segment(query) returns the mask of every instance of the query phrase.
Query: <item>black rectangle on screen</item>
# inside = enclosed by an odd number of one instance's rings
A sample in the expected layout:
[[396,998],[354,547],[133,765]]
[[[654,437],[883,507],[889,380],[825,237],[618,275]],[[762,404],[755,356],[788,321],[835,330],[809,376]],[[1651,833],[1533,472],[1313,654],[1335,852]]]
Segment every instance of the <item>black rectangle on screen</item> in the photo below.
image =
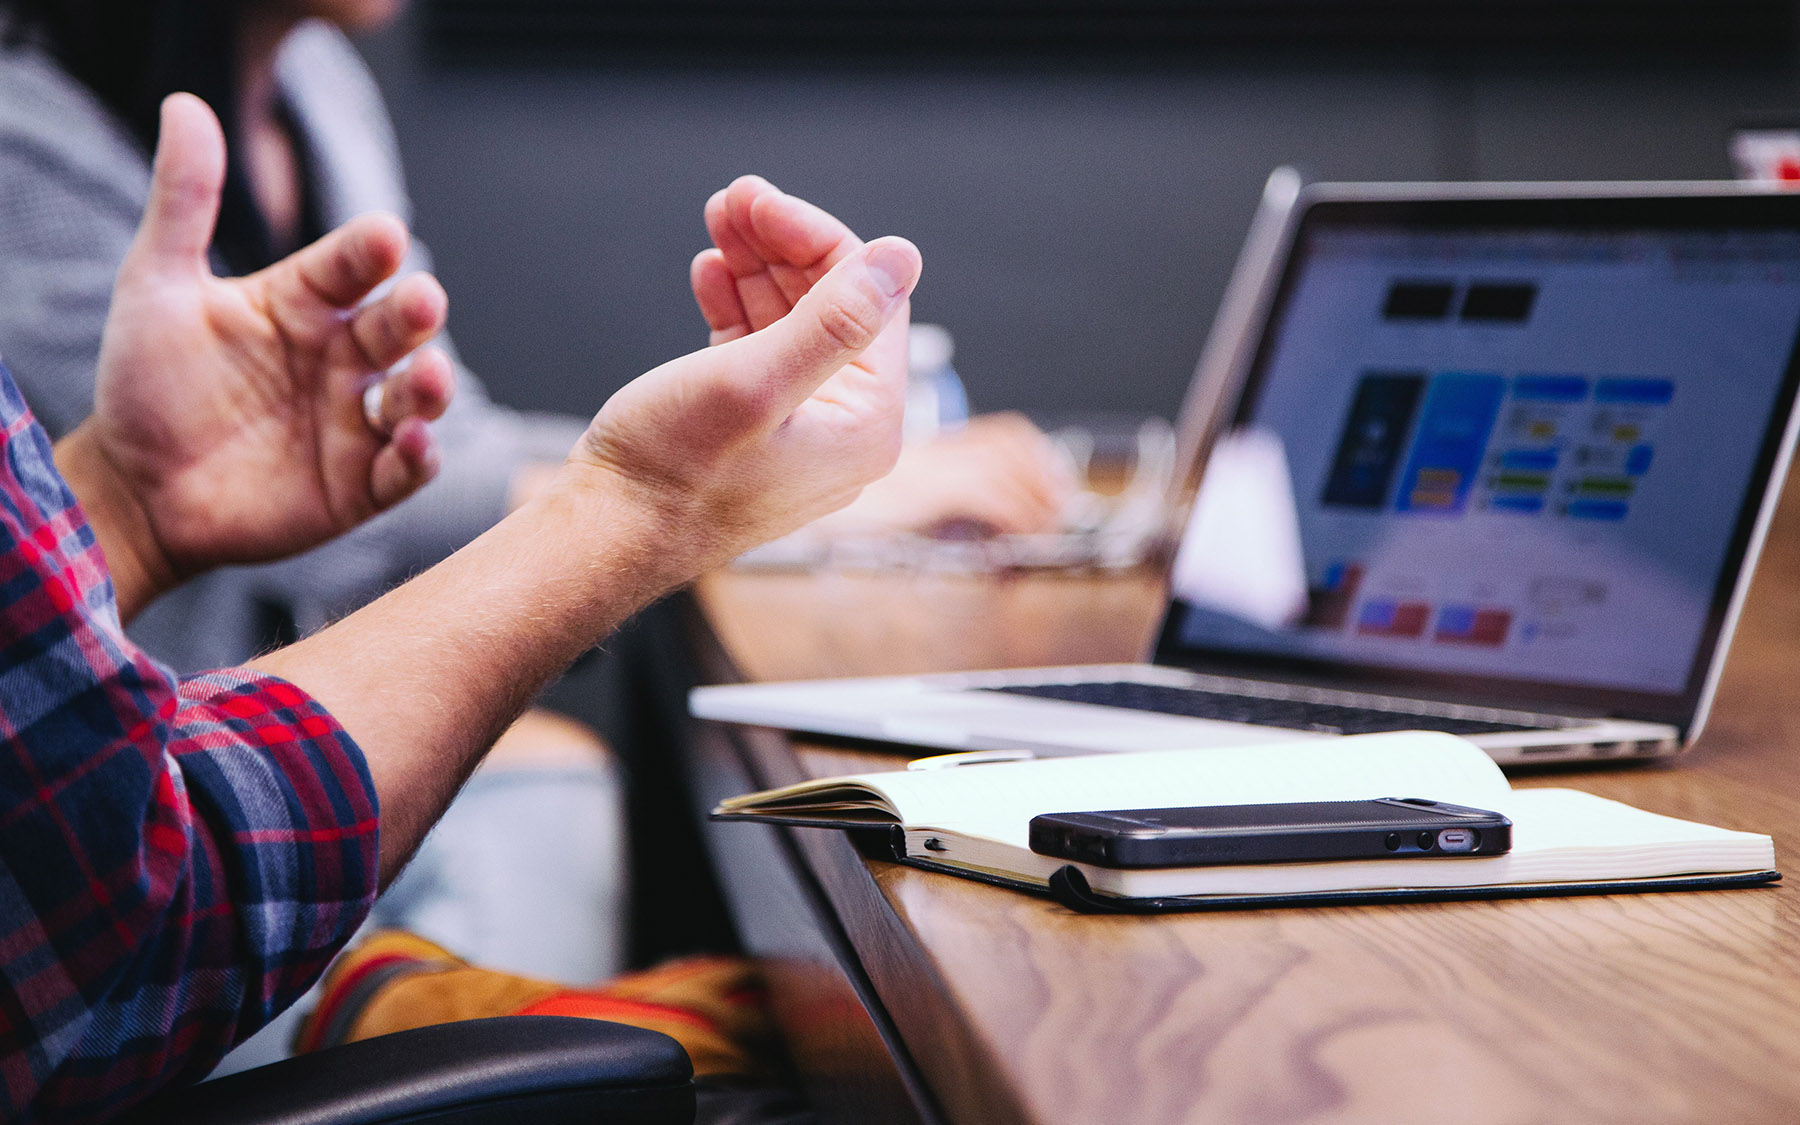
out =
[[1461,309],[1461,318],[1465,320],[1522,323],[1528,319],[1532,310],[1538,287],[1529,283],[1476,283],[1470,284]]
[[1445,318],[1449,314],[1455,291],[1454,283],[1446,281],[1410,281],[1402,280],[1391,283],[1383,309],[1383,319],[1418,320]]

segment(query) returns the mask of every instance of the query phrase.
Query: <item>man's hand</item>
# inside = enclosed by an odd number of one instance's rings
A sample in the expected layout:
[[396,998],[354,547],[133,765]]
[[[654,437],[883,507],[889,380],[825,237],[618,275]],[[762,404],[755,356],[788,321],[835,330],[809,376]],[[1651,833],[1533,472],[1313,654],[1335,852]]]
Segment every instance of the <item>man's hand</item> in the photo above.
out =
[[[691,282],[696,301],[711,330],[711,344],[721,344],[765,328],[790,312],[801,297],[840,260],[864,244],[844,223],[816,206],[782,192],[759,176],[742,176],[710,198],[704,208],[705,223],[715,245],[697,255],[691,266]],[[904,365],[909,316],[892,322],[880,340],[881,363],[896,355]]]
[[917,249],[903,239],[887,238],[865,245],[827,213],[747,177],[708,202],[708,224],[720,246],[695,260],[695,289],[713,327],[713,346],[663,365],[623,388],[601,410],[564,470],[575,480],[592,480],[596,470],[655,525],[679,581],[848,503],[867,484],[891,470],[898,452],[905,393],[908,300],[921,269]]
[[[826,535],[905,532],[929,533],[939,526],[969,523],[991,533],[1027,533],[1053,530],[1074,490],[1073,481],[1043,434],[1020,414],[974,419],[970,425],[904,451],[895,470],[869,488],[855,503],[821,523],[817,532]],[[781,192],[761,177],[744,176],[713,196],[705,207],[706,226],[716,246],[697,255],[691,270],[691,287],[715,345],[739,338],[779,320],[837,262],[863,245],[847,226],[817,207]],[[908,316],[893,321],[871,351],[872,362],[905,366]]]
[[328,540],[409,495],[436,472],[438,453],[425,422],[442,414],[452,393],[452,367],[440,350],[425,349],[394,373],[387,373],[442,329],[447,301],[430,275],[409,276],[377,301],[361,303],[398,268],[406,252],[407,232],[392,216],[364,216],[260,273],[232,281],[213,277],[207,258],[224,178],[225,142],[213,113],[196,97],[176,94],[165,101],[149,202],[138,235],[119,273],[100,355],[94,414],[57,447],[57,459],[96,526],[127,615],[172,584],[216,564],[277,559]]
[[664,592],[763,540],[777,536],[845,502],[892,466],[900,443],[905,381],[904,352],[880,348],[903,317],[922,265],[916,248],[901,238],[851,245],[798,296],[788,313],[649,372],[621,389],[603,406],[551,485],[449,559],[326,629],[255,663],[309,691],[339,718],[363,748],[381,800],[383,872],[396,871],[486,748],[548,679],[629,616]]

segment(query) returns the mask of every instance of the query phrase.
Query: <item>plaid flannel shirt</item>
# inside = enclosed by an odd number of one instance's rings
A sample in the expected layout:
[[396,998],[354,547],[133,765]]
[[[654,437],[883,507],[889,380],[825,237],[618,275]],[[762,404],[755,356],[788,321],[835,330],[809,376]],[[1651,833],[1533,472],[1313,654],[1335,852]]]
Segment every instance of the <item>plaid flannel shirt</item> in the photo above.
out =
[[0,365],[0,1116],[7,1121],[105,1121],[164,1085],[202,1078],[225,1052],[303,993],[366,915],[377,886],[377,800],[360,750],[318,703],[286,682],[242,670],[216,672],[183,681],[134,646],[121,629],[110,578],[92,530],[52,462],[51,445]]

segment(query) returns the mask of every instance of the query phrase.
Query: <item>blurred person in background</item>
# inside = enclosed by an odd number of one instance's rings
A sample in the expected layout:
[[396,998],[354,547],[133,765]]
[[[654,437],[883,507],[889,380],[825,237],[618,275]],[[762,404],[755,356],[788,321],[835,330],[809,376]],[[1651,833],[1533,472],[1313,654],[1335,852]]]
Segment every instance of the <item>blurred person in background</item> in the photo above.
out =
[[[92,411],[95,364],[111,286],[145,204],[162,97],[179,89],[199,93],[221,117],[231,154],[211,257],[221,275],[254,272],[362,212],[412,216],[395,138],[377,87],[344,33],[375,28],[395,16],[404,0],[0,0],[0,349],[52,438],[67,433]],[[623,831],[618,779],[596,736],[579,724],[536,710],[508,732],[375,916],[380,925],[404,925],[488,965],[573,981],[595,980],[620,968]],[[137,620],[131,633],[145,648],[184,672],[229,665],[310,633],[462,546],[543,487],[587,420],[515,411],[491,401],[479,380],[457,364],[458,397],[434,427],[443,452],[440,476],[406,503],[335,542],[285,563],[217,570],[160,599]],[[909,449],[892,475],[836,520],[840,528],[860,534],[971,522],[1000,533],[1051,529],[1071,489],[1041,432],[1014,416],[985,420]],[[704,254],[693,266],[696,296],[720,340],[717,259]],[[426,250],[414,242],[400,274],[429,268]],[[726,221],[724,191],[706,208],[709,231]],[[742,188],[748,198],[768,188],[759,181]]]

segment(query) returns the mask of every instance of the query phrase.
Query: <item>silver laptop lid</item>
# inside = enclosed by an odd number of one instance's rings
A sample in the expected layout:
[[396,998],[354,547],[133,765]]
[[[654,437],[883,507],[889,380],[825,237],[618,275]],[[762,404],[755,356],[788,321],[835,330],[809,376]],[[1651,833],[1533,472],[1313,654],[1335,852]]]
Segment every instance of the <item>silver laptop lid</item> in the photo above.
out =
[[[1691,731],[1703,713],[1789,455],[1800,361],[1800,197],[1712,185],[1315,186],[1301,194],[1279,274],[1242,362],[1229,374],[1230,421],[1177,559],[1157,663],[1486,703],[1643,718]],[[1235,566],[1266,585],[1291,566],[1296,597],[1279,613],[1207,578]],[[1214,514],[1246,495],[1274,496],[1251,533]],[[1219,471],[1226,449],[1238,449],[1233,473]]]

